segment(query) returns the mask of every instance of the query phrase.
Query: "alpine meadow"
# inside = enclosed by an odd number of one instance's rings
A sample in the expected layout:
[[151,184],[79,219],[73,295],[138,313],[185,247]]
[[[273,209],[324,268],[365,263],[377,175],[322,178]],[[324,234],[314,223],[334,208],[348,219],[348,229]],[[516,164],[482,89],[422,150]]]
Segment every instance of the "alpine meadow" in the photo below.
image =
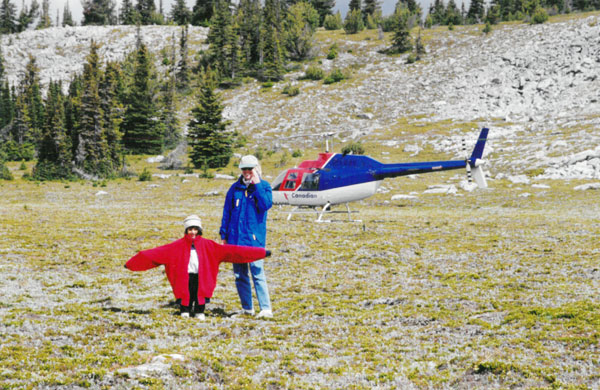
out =
[[[85,6],[109,1],[84,1],[84,22],[52,24],[43,5],[17,13],[10,0],[3,0],[0,12],[0,389],[600,389],[600,11],[597,2],[511,2],[473,2],[467,10],[439,1],[426,11],[413,2],[400,2],[395,15],[382,17],[375,2],[352,2],[347,17],[331,14],[329,2],[216,1],[214,7],[187,9],[183,0],[168,14],[144,0],[115,11]],[[327,213],[319,223],[315,211],[288,217],[290,208],[276,205],[268,212],[265,269],[268,278],[273,318],[234,314],[241,308],[231,264],[223,262],[205,320],[181,317],[163,267],[132,273],[123,266],[135,253],[182,238],[185,217],[194,213],[201,218],[204,237],[220,242],[219,229],[227,190],[238,177],[240,156],[252,154],[260,160],[263,178],[272,184],[279,173],[325,151],[364,154],[386,163],[467,159],[482,127],[490,128],[483,156],[488,189],[471,187],[465,169],[385,179],[375,196],[349,204],[354,222],[343,214]]]

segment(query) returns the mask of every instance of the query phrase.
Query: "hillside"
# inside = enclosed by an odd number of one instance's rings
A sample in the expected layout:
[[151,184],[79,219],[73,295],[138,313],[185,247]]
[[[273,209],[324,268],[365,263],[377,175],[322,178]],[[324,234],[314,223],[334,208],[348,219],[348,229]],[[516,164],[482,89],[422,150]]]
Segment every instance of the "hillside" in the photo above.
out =
[[[267,246],[274,254],[264,262],[275,316],[271,320],[235,315],[239,303],[230,264],[222,264],[216,289],[204,322],[179,317],[162,268],[132,273],[122,266],[136,252],[181,238],[183,218],[192,213],[201,215],[205,238],[217,240],[225,194],[232,181],[225,175],[212,179],[178,170],[162,171],[150,156],[126,156],[131,171],[151,171],[152,181],[123,178],[108,181],[36,182],[22,179],[35,162],[6,163],[16,180],[0,182],[0,389],[466,389],[600,389],[600,213],[597,190],[600,186],[600,110],[599,106],[600,18],[599,13],[552,18],[545,25],[502,24],[485,36],[477,26],[422,31],[428,54],[419,62],[407,65],[405,56],[388,57],[377,52],[388,44],[371,31],[354,36],[322,31],[316,35],[323,54],[336,41],[341,55],[331,62],[322,56],[312,63],[329,71],[337,66],[352,75],[349,80],[329,85],[300,79],[301,69],[288,73],[287,80],[268,89],[251,80],[235,90],[223,91],[227,117],[250,141],[237,152],[261,153],[264,176],[270,181],[284,168],[313,157],[323,146],[321,137],[286,138],[298,134],[335,132],[334,149],[351,140],[361,141],[370,155],[382,161],[418,161],[462,157],[462,139],[470,146],[482,125],[491,127],[486,153],[489,190],[463,191],[464,172],[443,172],[385,180],[378,194],[350,205],[360,223],[331,214],[329,223],[315,223],[315,214],[289,216],[283,206],[269,210]],[[55,65],[41,78],[65,77],[77,69],[92,36],[102,42],[107,57],[125,53],[135,34],[115,27],[29,32],[20,37],[3,37],[3,51],[13,78],[26,60],[19,56],[37,47],[49,54],[45,63]],[[56,58],[57,43],[52,36],[84,43],[63,46],[79,50]],[[171,37],[176,28],[151,27],[157,31],[151,47],[161,50],[161,37]],[[281,93],[287,82],[299,87],[300,93],[292,98]],[[237,160],[217,173],[236,175]],[[202,45],[206,30],[196,30],[196,48]],[[194,99],[180,103],[183,117]],[[48,34],[44,44],[28,39]]]

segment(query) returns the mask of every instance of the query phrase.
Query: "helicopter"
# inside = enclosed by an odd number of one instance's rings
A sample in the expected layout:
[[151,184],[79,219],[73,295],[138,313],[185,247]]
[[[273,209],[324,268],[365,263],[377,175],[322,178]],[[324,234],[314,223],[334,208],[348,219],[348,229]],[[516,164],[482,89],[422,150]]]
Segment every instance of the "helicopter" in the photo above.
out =
[[352,221],[350,217],[351,212],[348,203],[367,198],[375,194],[384,179],[402,176],[458,169],[465,168],[470,182],[472,176],[479,188],[487,188],[487,184],[482,167],[485,163],[482,157],[489,130],[488,128],[482,128],[471,155],[462,160],[401,163],[386,164],[364,155],[345,154],[325,152],[319,154],[317,160],[305,160],[296,167],[285,170],[276,177],[272,185],[273,204],[296,206],[289,212],[288,221],[301,208],[312,208],[318,215],[317,222],[323,222],[322,217],[327,212],[331,212],[331,206],[339,204],[346,204],[348,219]]

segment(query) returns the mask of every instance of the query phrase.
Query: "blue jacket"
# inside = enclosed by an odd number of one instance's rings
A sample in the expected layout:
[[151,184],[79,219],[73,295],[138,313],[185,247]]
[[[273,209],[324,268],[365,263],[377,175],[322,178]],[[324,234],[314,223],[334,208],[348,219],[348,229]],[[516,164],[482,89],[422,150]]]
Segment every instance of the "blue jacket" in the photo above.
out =
[[221,226],[219,231],[221,238],[227,240],[228,244],[249,246],[256,247],[266,247],[266,230],[267,212],[272,206],[272,190],[270,184],[266,181],[261,179],[260,183],[246,186],[243,182],[241,176],[230,188],[227,193],[224,206]]

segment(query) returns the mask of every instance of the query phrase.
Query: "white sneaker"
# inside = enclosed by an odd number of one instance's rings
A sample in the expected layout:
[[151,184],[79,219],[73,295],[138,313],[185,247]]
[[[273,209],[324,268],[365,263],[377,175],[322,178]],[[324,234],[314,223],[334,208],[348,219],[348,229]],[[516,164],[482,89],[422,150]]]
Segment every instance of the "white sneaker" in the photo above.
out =
[[199,313],[197,316],[199,321],[205,321],[205,314],[203,313]]
[[185,318],[189,318],[190,316],[191,315],[187,312],[183,312],[182,314],[181,312],[181,317]]
[[273,315],[272,310],[268,309],[264,309],[266,310],[262,310],[258,313],[257,318],[273,318]]
[[240,316],[241,315],[245,315],[254,316],[255,314],[255,313],[254,309],[241,309],[233,314],[232,317]]

